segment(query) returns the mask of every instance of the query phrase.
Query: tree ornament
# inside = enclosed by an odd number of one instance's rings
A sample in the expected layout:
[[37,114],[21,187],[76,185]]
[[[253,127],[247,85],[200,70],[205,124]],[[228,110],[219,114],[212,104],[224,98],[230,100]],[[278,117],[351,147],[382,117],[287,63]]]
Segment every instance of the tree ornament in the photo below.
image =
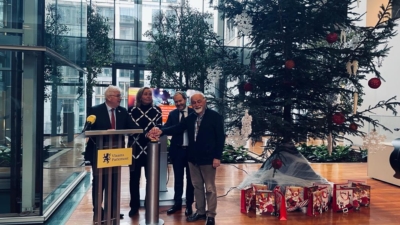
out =
[[353,60],[352,62],[348,61],[350,62],[347,62],[346,67],[347,73],[350,75],[356,75],[359,67],[358,62],[357,60]]
[[283,163],[280,159],[277,158],[273,160],[271,164],[274,169],[280,169],[282,167]]
[[353,95],[354,101],[353,110],[353,114],[356,114],[357,113],[358,101],[358,94],[356,91]]
[[344,117],[343,113],[339,112],[336,112],[332,117],[333,124],[334,123],[338,125],[340,125],[344,123],[345,121],[345,115]]
[[351,123],[349,126],[349,128],[350,130],[357,131],[358,127],[359,126],[355,123]]
[[338,34],[333,32],[331,33],[329,33],[326,37],[326,41],[331,44],[337,41],[338,39]]
[[346,42],[347,41],[346,34],[345,30],[341,30],[340,35],[340,41],[342,44]]
[[294,61],[290,59],[291,60],[287,60],[285,63],[285,68],[291,70],[289,69],[293,69],[295,66],[295,62]]
[[253,85],[251,83],[247,82],[246,84],[245,82],[243,89],[244,87],[244,91],[248,92],[253,90]]
[[375,77],[376,78],[371,78],[368,82],[368,84],[370,88],[375,89],[379,88],[381,85],[381,81],[380,79]]

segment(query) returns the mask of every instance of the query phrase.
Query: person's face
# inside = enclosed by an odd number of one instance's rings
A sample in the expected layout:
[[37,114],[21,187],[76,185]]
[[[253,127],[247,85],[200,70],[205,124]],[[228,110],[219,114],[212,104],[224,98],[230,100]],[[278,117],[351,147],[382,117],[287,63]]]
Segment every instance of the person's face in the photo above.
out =
[[107,97],[107,103],[110,107],[114,108],[119,106],[121,101],[121,93],[117,90],[113,90],[115,91],[110,91],[110,92]]
[[206,99],[200,94],[196,94],[191,97],[191,105],[193,109],[194,109],[197,114],[203,114],[205,110],[206,103]]
[[178,94],[173,97],[173,98],[176,108],[181,111],[185,109],[186,105],[186,101],[181,94]]
[[152,91],[149,89],[145,89],[142,96],[141,95],[141,100],[143,105],[148,105],[152,103]]

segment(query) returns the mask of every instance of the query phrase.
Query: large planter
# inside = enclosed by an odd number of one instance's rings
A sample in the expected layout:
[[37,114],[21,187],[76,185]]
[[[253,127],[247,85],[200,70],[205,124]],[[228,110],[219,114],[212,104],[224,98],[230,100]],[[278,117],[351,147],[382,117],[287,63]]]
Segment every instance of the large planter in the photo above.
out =
[[396,178],[396,179],[400,179],[400,138],[398,138],[392,141],[392,145],[394,146],[394,149],[390,155],[389,159],[391,167],[392,167],[395,172],[396,173],[392,176]]

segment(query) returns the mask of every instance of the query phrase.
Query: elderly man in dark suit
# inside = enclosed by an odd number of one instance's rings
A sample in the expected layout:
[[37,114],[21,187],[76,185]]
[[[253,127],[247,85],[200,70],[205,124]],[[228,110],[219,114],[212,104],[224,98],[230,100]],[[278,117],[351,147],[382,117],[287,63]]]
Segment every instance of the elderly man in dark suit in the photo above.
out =
[[[141,129],[140,127],[136,126],[130,117],[126,109],[120,106],[121,98],[121,91],[119,87],[114,86],[110,85],[106,89],[104,94],[105,102],[101,104],[94,106],[88,110],[88,115],[96,115],[96,120],[89,130],[97,130],[120,129]],[[85,161],[90,161],[92,166],[92,171],[96,168],[97,160],[93,158],[96,147],[95,139],[90,138],[87,143],[84,158],[85,156]],[[92,183],[95,183],[95,180],[99,178],[94,174]],[[97,194],[92,191],[92,200],[94,204],[93,200]],[[103,182],[106,181],[106,174],[103,174]],[[105,137],[105,143],[108,142],[108,137]],[[107,184],[103,183],[103,192],[106,185]],[[124,216],[121,214],[121,218]]]
[[[197,212],[187,218],[187,222],[193,222],[199,220],[206,220],[206,225],[214,225],[217,205],[217,197],[215,181],[216,173],[216,168],[220,166],[220,162],[225,142],[225,135],[222,116],[215,111],[206,107],[206,99],[202,93],[198,92],[191,96],[191,104],[195,112],[187,117],[183,121],[176,125],[171,127],[165,127],[160,130],[154,127],[149,133],[148,137],[155,138],[161,134],[170,135],[179,134],[187,129],[189,140],[188,159],[192,183],[194,187],[194,192],[196,203]],[[206,201],[208,210],[206,212]]]
[[[186,132],[173,135],[171,139],[169,150],[169,155],[172,162],[174,174],[174,204],[167,212],[167,214],[172,214],[182,209],[182,199],[184,184],[184,179],[185,167],[186,169],[186,206],[185,215],[187,216],[192,214],[192,205],[194,201],[194,188],[192,184],[189,170],[188,161],[188,147],[189,143],[187,131]],[[179,124],[179,122],[189,115],[195,111],[191,108],[187,107],[187,98],[185,93],[179,91],[172,97],[177,108],[169,113],[167,121],[164,126],[167,127]]]

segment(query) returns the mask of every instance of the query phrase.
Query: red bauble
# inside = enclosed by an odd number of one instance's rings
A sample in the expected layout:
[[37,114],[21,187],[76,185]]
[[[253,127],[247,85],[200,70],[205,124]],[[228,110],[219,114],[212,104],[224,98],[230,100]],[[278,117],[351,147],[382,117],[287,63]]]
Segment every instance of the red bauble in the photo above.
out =
[[338,34],[336,33],[329,33],[326,37],[326,41],[329,43],[333,43],[337,41],[338,39]]
[[243,87],[244,91],[249,92],[247,91],[252,91],[253,89],[253,85],[250,83],[245,83]]
[[288,69],[293,69],[295,66],[295,62],[292,60],[287,60],[285,63],[285,68]]
[[276,158],[276,160],[275,158],[272,162],[272,167],[275,169],[280,169],[282,167],[283,163],[281,160]]
[[378,78],[371,78],[368,82],[369,87],[375,89],[379,88],[381,84],[381,80]]
[[339,112],[335,113],[332,117],[333,124],[334,123],[340,125],[344,123],[345,121],[345,116],[342,114],[344,113]]
[[357,131],[358,127],[359,126],[355,123],[351,123],[349,126],[349,128],[350,130]]

